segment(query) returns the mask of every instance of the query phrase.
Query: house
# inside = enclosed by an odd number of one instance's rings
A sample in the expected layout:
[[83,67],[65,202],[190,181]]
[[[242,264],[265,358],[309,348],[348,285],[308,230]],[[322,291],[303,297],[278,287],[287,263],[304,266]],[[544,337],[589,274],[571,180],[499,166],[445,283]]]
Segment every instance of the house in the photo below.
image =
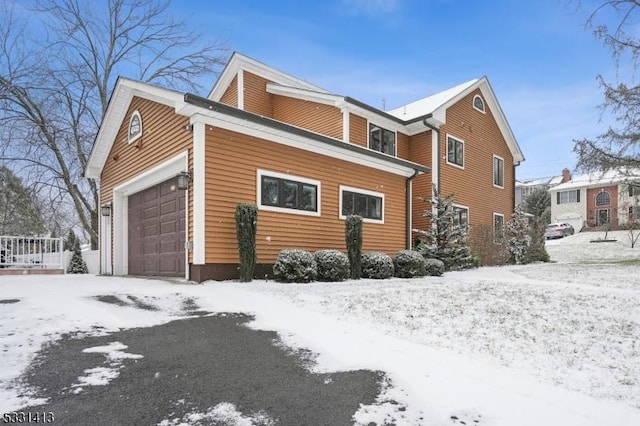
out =
[[607,224],[615,228],[624,226],[630,222],[640,220],[640,181],[631,177],[634,173],[625,173],[615,170],[604,173],[596,173],[577,175],[569,181],[549,189],[551,196],[551,216],[553,222],[566,222],[572,224],[577,231],[584,228],[600,227]]
[[515,187],[515,205],[518,206],[525,202],[529,195],[535,191],[542,189],[547,190],[552,187],[571,180],[571,174],[568,168],[564,168],[561,175],[557,176],[526,180],[524,181],[516,180]]
[[237,203],[249,202],[258,205],[257,248],[258,263],[256,275],[268,274],[279,251],[287,247],[314,250],[333,248],[345,250],[344,219],[349,213],[364,216],[364,251],[382,250],[390,254],[412,246],[412,229],[429,227],[422,214],[429,205],[418,196],[430,197],[432,183],[444,194],[455,194],[460,221],[473,225],[501,226],[514,209],[515,166],[525,159],[485,76],[386,113],[347,96],[338,95],[235,52],[207,98],[186,94],[123,78],[118,78],[84,175],[99,181],[101,214],[100,235],[101,271],[110,274],[182,276],[195,281],[236,278],[238,262],[234,215]]

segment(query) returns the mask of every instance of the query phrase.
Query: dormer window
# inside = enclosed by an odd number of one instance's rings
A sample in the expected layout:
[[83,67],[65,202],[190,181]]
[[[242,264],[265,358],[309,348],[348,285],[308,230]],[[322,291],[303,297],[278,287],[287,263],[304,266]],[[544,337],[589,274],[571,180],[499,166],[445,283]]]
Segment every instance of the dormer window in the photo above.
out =
[[485,113],[485,107],[483,98],[479,95],[475,95],[473,99],[473,108],[483,113]]
[[141,116],[138,110],[135,110],[132,114],[129,124],[128,131],[128,142],[131,143],[137,139],[142,135],[142,121]]
[[384,129],[374,124],[370,123],[369,126],[369,148],[389,155],[395,156],[395,150],[396,134],[392,131]]

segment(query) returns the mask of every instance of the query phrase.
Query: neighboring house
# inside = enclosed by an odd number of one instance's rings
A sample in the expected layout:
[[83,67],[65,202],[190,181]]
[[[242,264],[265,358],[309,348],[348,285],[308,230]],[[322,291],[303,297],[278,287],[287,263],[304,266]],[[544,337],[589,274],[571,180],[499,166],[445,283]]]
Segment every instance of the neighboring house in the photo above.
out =
[[521,181],[517,180],[515,184],[515,205],[518,206],[525,202],[529,195],[535,191],[541,189],[548,190],[553,187],[560,184],[571,180],[571,175],[569,170],[565,168],[562,172],[562,175],[549,178],[529,179],[531,180]]
[[358,214],[364,217],[363,250],[379,250],[392,254],[413,244],[413,228],[424,229],[429,226],[422,214],[429,205],[418,197],[430,197],[432,183],[445,195],[454,193],[460,220],[473,226],[502,224],[514,210],[515,168],[524,158],[486,78],[477,79],[387,113],[345,96],[337,95],[236,53],[225,67],[208,98],[185,94],[122,78],[118,80],[90,157],[85,176],[100,181],[101,228],[100,239],[102,273],[181,276],[196,281],[237,278],[238,259],[234,215],[237,203],[258,204],[257,244],[258,276],[268,275],[279,251],[286,248],[345,250],[344,221],[347,214]]
[[605,173],[594,173],[574,176],[572,180],[549,189],[551,196],[551,214],[553,222],[566,222],[572,224],[577,231],[583,228],[600,227],[609,223],[613,228],[624,226],[631,220],[640,220],[640,181],[629,177],[630,173],[621,173],[617,171],[610,171]]

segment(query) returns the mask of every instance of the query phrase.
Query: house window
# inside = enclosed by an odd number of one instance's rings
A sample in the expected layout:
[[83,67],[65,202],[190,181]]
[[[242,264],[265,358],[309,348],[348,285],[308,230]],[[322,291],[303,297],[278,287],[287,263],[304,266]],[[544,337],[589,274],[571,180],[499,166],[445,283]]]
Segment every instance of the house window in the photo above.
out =
[[596,226],[602,226],[607,224],[610,223],[610,210],[608,209],[598,209],[600,210],[596,210]]
[[384,194],[345,186],[340,186],[340,218],[345,219],[347,215],[358,215],[362,217],[364,221],[381,223],[383,222],[384,202]]
[[473,99],[473,108],[483,113],[485,113],[485,107],[484,102],[481,96],[477,95],[475,95]]
[[630,184],[628,187],[628,195],[631,197],[640,195],[640,186],[637,184]]
[[629,210],[629,221],[640,221],[640,206],[630,206],[628,212]]
[[128,143],[131,143],[137,139],[142,135],[142,121],[141,116],[138,110],[135,110],[132,114],[130,120],[128,130]]
[[595,200],[596,206],[603,206],[610,205],[610,196],[609,192],[603,190],[603,191],[597,194]]
[[447,136],[447,163],[461,167],[464,167],[464,142],[450,136]]
[[504,238],[504,214],[493,213],[494,221],[494,243],[498,244],[502,242]]
[[502,188],[504,187],[504,160],[500,157],[493,155],[493,185]]
[[460,225],[464,226],[468,225],[469,212],[468,208],[459,206],[452,206],[455,215],[453,219],[453,223],[456,225]]
[[319,202],[320,196],[320,182],[314,180],[283,174],[258,170],[258,207],[263,210],[279,211],[291,213],[320,216]]
[[395,155],[395,146],[396,136],[395,132],[388,130],[382,128],[374,124],[369,123],[369,148],[373,150],[378,151],[390,155]]
[[561,191],[557,192],[557,204],[576,203],[580,203],[580,190],[570,190],[568,191]]

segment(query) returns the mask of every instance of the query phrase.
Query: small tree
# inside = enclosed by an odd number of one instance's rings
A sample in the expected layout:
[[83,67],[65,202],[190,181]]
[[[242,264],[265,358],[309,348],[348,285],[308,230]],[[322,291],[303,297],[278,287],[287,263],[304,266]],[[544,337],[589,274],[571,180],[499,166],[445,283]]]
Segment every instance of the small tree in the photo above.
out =
[[67,251],[74,251],[77,244],[79,247],[79,242],[73,230],[70,230],[64,242],[64,250]]
[[236,224],[236,232],[239,254],[239,259],[240,265],[239,269],[240,275],[240,281],[244,282],[248,282],[252,280],[257,259],[256,248],[257,218],[257,206],[253,204],[247,204],[241,203],[236,206],[235,218]]
[[357,215],[347,215],[345,223],[345,233],[347,250],[350,266],[350,279],[359,279],[361,275],[362,249],[362,217]]
[[534,223],[530,227],[531,242],[528,253],[528,258],[527,263],[536,262],[549,262],[550,258],[548,253],[546,250],[544,233],[545,231],[545,225]]
[[[86,274],[89,272],[86,263],[83,258],[81,253],[79,240],[75,238],[75,242],[73,246],[73,254],[67,269],[66,272],[70,274]],[[75,235],[71,230],[70,235]]]
[[524,214],[520,211],[516,211],[512,216],[512,219],[506,223],[505,229],[507,249],[508,249],[510,256],[509,262],[513,264],[520,264],[529,263],[529,251],[531,247],[532,237],[531,239],[529,224]]
[[468,225],[460,223],[457,213],[454,209],[453,204],[454,200],[452,195],[444,197],[440,195],[434,185],[432,200],[422,199],[429,202],[434,209],[426,209],[423,215],[432,223],[429,231],[420,231],[417,248],[426,258],[433,258],[441,260],[444,264],[446,270],[454,270],[470,267],[473,263],[473,254],[469,244]]
[[524,202],[520,205],[522,210],[527,213],[532,214],[535,222],[545,225],[549,224],[551,220],[551,196],[545,187],[541,187],[535,189],[529,194]]

